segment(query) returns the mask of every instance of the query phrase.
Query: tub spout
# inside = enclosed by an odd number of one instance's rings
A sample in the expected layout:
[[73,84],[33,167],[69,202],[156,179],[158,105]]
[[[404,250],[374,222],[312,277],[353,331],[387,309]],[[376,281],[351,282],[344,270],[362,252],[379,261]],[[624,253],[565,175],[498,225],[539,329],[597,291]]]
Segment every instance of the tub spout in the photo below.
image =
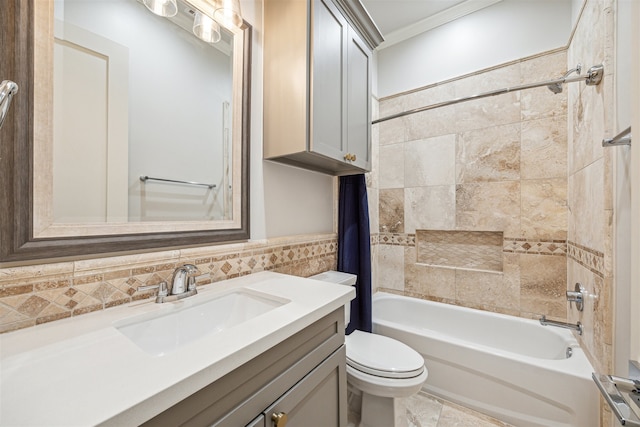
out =
[[576,323],[578,324],[574,324],[549,320],[547,320],[544,314],[540,319],[540,324],[544,326],[554,326],[568,329],[572,329],[577,331],[579,335],[583,335],[583,327],[580,321]]

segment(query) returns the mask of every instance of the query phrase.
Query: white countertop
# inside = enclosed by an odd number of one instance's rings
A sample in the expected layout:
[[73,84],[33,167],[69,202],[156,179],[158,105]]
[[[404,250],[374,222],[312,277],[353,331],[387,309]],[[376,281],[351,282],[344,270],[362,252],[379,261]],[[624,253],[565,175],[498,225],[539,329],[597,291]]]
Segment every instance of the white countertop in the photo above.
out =
[[[156,415],[330,313],[355,297],[354,288],[270,272],[262,272],[213,284],[199,289],[198,295],[177,302],[156,304],[152,301],[136,302],[123,306],[0,335],[0,426],[39,426],[138,425]],[[142,350],[114,327],[114,323],[133,317],[163,310],[171,311],[240,288],[244,288],[291,301],[238,325],[198,339],[169,354],[154,357]]]

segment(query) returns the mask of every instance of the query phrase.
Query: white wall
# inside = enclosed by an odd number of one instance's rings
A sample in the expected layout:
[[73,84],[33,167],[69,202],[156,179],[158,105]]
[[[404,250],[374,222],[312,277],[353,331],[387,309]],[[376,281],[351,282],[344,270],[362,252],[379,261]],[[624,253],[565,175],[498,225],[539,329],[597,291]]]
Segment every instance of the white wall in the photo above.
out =
[[[376,95],[380,98],[417,88],[552,49],[566,46],[571,31],[572,5],[567,1],[539,0],[535,1],[519,0],[505,0],[491,6],[379,51],[378,56],[378,81]],[[535,81],[535,76],[530,80]]]
[[263,160],[262,141],[263,124],[262,120],[263,54],[263,0],[248,0],[241,3],[243,16],[253,27],[252,65],[251,132],[251,183],[250,187],[251,207],[251,238],[255,240],[276,237],[300,234],[329,233],[334,232],[333,217],[335,199],[333,182],[335,178],[328,176]]

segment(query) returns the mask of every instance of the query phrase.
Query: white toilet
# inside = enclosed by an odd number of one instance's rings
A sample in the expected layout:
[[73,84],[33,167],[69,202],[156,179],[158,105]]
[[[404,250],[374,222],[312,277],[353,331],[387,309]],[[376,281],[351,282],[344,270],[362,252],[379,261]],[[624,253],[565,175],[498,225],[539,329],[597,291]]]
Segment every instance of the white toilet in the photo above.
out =
[[[347,380],[350,392],[361,395],[360,420],[359,427],[399,427],[406,424],[404,413],[399,413],[397,419],[395,398],[411,396],[420,390],[428,375],[422,356],[410,347],[392,338],[356,330],[345,337],[347,361]],[[357,275],[333,271],[328,271],[311,277],[311,279],[352,286],[356,283]],[[350,303],[345,305],[345,328],[350,320]]]

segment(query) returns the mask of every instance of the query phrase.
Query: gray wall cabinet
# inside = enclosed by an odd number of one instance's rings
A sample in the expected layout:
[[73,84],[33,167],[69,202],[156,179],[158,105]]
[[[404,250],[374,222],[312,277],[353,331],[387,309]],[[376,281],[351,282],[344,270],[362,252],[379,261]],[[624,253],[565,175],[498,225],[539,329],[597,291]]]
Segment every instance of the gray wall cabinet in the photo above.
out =
[[333,175],[346,175],[371,171],[371,107],[372,49],[382,40],[367,14],[358,2],[346,2],[339,0],[279,0],[265,2],[264,65],[264,158]]
[[144,426],[192,426],[241,427],[347,427],[346,353],[344,345],[344,311],[342,307],[267,351],[151,419]]

